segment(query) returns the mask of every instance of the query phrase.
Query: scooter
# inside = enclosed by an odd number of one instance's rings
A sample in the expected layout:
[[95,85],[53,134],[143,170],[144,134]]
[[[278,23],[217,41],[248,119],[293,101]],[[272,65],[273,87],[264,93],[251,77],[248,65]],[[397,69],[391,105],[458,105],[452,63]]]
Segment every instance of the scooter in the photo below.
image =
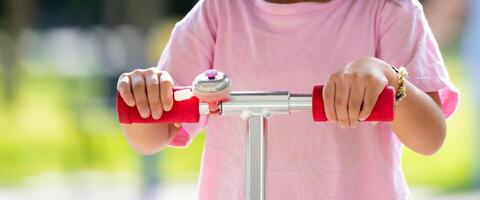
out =
[[[136,107],[129,107],[117,92],[117,109],[119,122],[124,124],[139,123],[198,123],[201,115],[213,114],[220,117],[226,115],[238,115],[247,122],[247,131],[245,177],[245,196],[247,200],[267,200],[266,182],[267,176],[266,166],[267,150],[267,121],[274,115],[287,115],[299,112],[311,112],[313,121],[320,122],[326,122],[322,92],[324,87],[320,85],[314,86],[311,94],[292,94],[287,91],[231,91],[231,81],[225,73],[210,69],[196,77],[191,86],[173,87],[174,101],[171,111],[163,112],[161,119],[145,118],[141,117]],[[393,121],[394,113],[395,89],[388,85],[379,96],[370,116],[364,121],[377,121],[388,122]]]

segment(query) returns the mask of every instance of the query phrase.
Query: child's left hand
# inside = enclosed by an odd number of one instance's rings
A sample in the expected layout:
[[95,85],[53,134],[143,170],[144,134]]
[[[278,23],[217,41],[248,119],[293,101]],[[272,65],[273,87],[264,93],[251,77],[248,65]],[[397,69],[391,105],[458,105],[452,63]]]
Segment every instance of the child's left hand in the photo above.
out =
[[391,68],[389,64],[379,59],[372,57],[366,57],[355,60],[342,69],[334,73],[330,74],[324,87],[323,93],[323,97],[325,105],[325,112],[329,121],[337,121],[342,128],[351,128],[356,127],[357,123],[366,119],[370,114],[376,102],[379,95],[387,85],[393,86],[396,90],[398,87],[398,79],[395,73]]

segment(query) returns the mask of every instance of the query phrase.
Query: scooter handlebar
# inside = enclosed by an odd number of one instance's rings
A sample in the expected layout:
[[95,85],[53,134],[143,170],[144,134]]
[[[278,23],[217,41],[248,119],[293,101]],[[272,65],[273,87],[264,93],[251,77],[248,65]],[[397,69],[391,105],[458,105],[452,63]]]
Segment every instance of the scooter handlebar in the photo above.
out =
[[[155,119],[151,117],[146,118],[142,118],[139,113],[136,106],[132,107],[128,106],[117,91],[117,108],[118,118],[121,124],[144,123],[194,123],[199,122],[200,115],[199,110],[199,101],[197,97],[193,96],[188,99],[180,101],[176,101],[175,98],[171,111],[164,111],[160,119]],[[172,91],[183,90],[187,89],[191,91],[191,87],[175,87]]]
[[[151,116],[147,118],[142,118],[139,113],[136,107],[131,107],[127,105],[119,94],[117,92],[117,110],[119,122],[123,124],[140,123],[194,123],[199,122],[200,115],[199,108],[199,99],[194,96],[188,99],[180,101],[175,100],[172,108],[169,112],[164,111],[160,119],[153,119]],[[393,87],[387,86],[379,96],[375,105],[369,117],[364,121],[381,121],[388,122],[393,121],[394,115],[394,107],[395,91]],[[312,108],[313,120],[316,121],[322,122],[327,120],[324,108],[323,96],[322,94],[323,86],[313,86],[312,99]],[[174,91],[187,89],[191,91],[191,87],[174,87]]]
[[[387,86],[382,92],[379,96],[375,105],[370,115],[365,121],[376,121],[389,122],[393,121],[394,117],[395,90],[392,86]],[[319,85],[318,86],[314,86],[312,94],[312,112],[314,121],[328,121],[325,112],[323,98],[323,86]]]

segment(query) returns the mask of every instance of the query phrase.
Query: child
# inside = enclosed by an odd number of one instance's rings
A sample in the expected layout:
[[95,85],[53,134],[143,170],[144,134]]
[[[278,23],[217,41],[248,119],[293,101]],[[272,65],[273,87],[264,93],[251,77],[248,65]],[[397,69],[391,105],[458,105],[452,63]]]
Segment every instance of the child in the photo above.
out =
[[[309,93],[313,85],[325,84],[324,93],[325,109],[330,123],[314,123],[309,113],[286,116],[276,116],[269,120],[267,190],[269,199],[354,199],[358,200],[409,199],[409,193],[402,174],[400,161],[402,144],[421,154],[431,155],[441,147],[446,133],[445,120],[455,110],[458,100],[458,93],[449,80],[441,55],[423,14],[421,5],[415,0],[314,0],[306,2],[298,0],[200,0],[184,19],[177,23],[157,68],[139,69],[119,76],[118,88],[122,97],[131,107],[136,105],[143,117],[159,118],[163,112],[172,109],[172,85],[190,85],[195,76],[210,68],[214,68],[229,75],[233,82],[233,90],[286,90],[298,93]],[[199,190],[199,199],[214,200],[244,199],[244,170],[245,122],[235,116],[210,117],[204,151]],[[135,150],[143,154],[154,154],[166,146],[184,146],[204,123],[196,124],[142,124],[122,125],[126,138]],[[387,84],[397,89],[397,94],[403,94],[403,87],[407,90],[405,98],[398,98],[394,123],[357,123],[368,116],[380,92]],[[409,73],[408,80],[403,82],[404,75],[394,70],[391,66],[404,66]]]

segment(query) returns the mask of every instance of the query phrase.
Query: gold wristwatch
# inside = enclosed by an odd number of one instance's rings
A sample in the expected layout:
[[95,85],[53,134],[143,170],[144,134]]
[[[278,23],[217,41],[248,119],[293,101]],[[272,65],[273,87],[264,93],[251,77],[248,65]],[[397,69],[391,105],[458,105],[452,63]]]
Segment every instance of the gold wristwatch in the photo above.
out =
[[398,78],[399,87],[397,89],[395,97],[395,105],[396,105],[406,97],[407,93],[407,89],[405,83],[408,76],[408,73],[405,67],[401,66],[398,68],[392,65],[391,67],[395,72]]

